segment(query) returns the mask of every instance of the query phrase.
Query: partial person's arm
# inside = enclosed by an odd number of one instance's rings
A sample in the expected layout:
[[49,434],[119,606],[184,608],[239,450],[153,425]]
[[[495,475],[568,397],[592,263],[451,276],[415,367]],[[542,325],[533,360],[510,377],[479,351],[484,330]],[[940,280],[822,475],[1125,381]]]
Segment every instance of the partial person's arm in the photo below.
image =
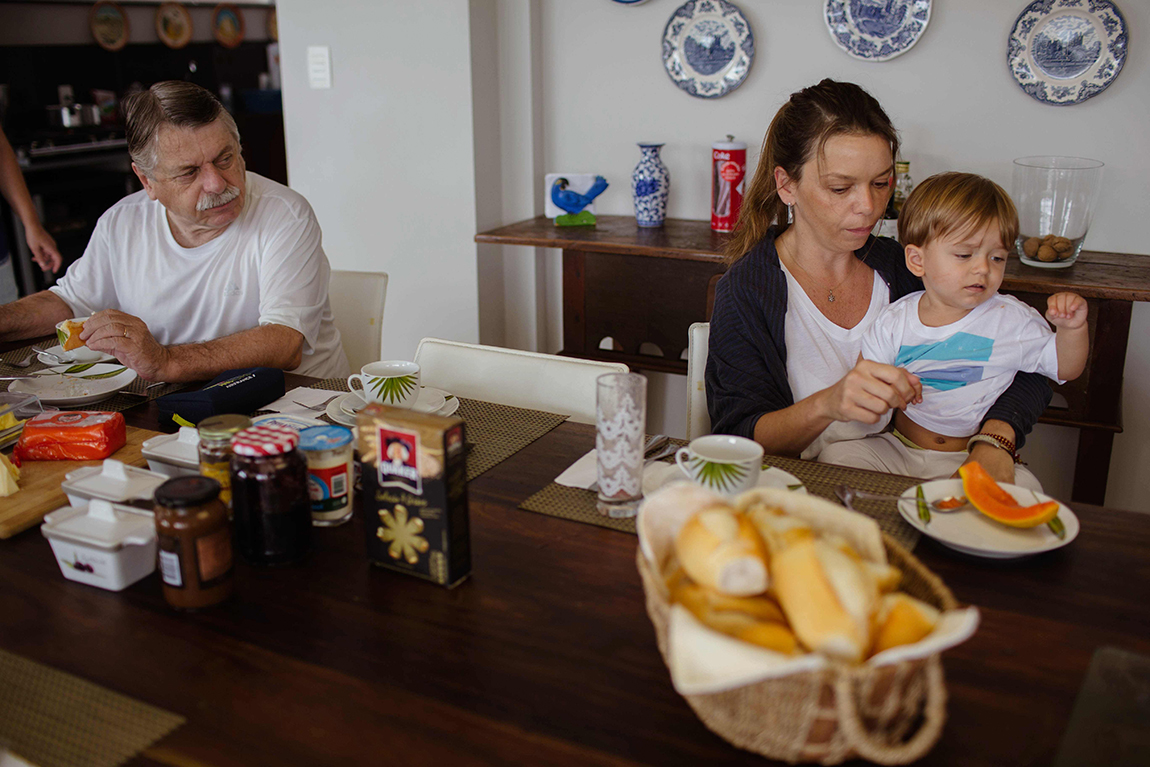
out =
[[14,341],[50,335],[55,332],[55,325],[74,316],[73,311],[65,301],[51,291],[42,291],[13,302],[0,305],[0,341]]
[[140,318],[113,309],[98,313],[86,322],[81,337],[91,349],[111,354],[146,380],[176,382],[207,380],[226,370],[250,367],[270,367],[292,370],[300,365],[304,338],[298,331],[280,325],[268,324],[207,342],[164,347],[158,343]]
[[1064,381],[1076,379],[1085,369],[1089,352],[1089,339],[1087,323],[1087,304],[1081,296],[1068,292],[1060,292],[1049,297],[1046,317],[1056,328],[1056,344],[1058,363],[1058,378]]
[[19,217],[24,227],[27,243],[34,261],[44,270],[54,272],[58,270],[62,264],[62,258],[54,240],[43,228],[30,196],[14,153],[4,134],[0,131],[0,191]]

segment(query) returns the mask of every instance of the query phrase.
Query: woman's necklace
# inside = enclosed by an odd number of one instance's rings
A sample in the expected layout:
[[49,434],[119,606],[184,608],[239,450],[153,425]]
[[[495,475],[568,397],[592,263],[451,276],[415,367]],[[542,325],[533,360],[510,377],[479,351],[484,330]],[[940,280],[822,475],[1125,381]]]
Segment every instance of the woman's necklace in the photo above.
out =
[[[827,289],[827,295],[826,300],[830,303],[837,301],[834,291],[838,289],[850,279],[856,269],[853,263],[846,276],[842,281],[834,286]],[[797,259],[794,254],[789,252],[790,248],[788,243],[788,251],[787,255],[789,259],[796,266],[819,287],[824,287],[822,283],[813,277],[810,272],[805,269]],[[859,259],[852,257],[856,265]]]

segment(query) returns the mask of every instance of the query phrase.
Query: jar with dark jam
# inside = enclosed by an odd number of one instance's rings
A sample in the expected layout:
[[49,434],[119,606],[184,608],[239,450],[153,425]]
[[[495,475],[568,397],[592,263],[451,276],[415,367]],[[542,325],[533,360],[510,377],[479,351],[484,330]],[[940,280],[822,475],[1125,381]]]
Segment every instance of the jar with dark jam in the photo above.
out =
[[307,485],[307,465],[305,457],[298,449],[299,434],[288,428],[270,425],[249,427],[232,438],[231,480],[236,547],[245,560],[258,565],[287,564],[303,558],[310,548],[312,523],[310,498]]
[[231,440],[235,434],[251,426],[251,419],[246,416],[235,414],[226,414],[207,418],[198,423],[198,433],[200,440],[198,451],[201,475],[217,480],[221,486],[220,498],[226,505],[231,506],[230,472],[230,461],[232,453]]
[[159,565],[165,598],[170,605],[178,609],[194,610],[217,604],[231,595],[233,587],[233,560],[232,537],[225,505],[219,498],[220,486],[216,480],[200,476],[183,476],[168,480],[157,488],[154,495]]

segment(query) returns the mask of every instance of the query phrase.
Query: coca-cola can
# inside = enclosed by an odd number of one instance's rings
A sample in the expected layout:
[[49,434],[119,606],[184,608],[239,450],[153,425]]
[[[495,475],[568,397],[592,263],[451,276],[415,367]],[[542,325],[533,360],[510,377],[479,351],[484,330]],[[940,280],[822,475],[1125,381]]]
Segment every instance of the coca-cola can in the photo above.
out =
[[712,146],[712,192],[711,225],[712,230],[720,232],[732,232],[737,222],[743,198],[746,170],[746,143],[734,140],[734,135],[728,135],[726,141],[715,142]]

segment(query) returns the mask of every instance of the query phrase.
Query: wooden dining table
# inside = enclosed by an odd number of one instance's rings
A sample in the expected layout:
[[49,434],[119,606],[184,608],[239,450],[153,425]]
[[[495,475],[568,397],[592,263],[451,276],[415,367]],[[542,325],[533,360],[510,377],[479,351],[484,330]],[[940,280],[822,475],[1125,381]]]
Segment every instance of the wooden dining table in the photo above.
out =
[[[635,563],[637,539],[629,534],[523,511],[516,507],[594,445],[594,427],[565,423],[468,484],[473,575],[452,591],[368,564],[360,514],[343,527],[315,530],[314,549],[302,564],[270,568],[237,563],[235,597],[221,606],[195,613],[179,613],[166,606],[155,574],[117,594],[65,580],[38,528],[0,542],[0,648],[186,717],[186,723],[132,759],[135,765],[518,764],[763,764],[766,759],[730,745],[706,729],[675,690],[656,645]],[[1093,653],[1104,646],[1150,655],[1150,515],[1072,503],[1082,523],[1079,538],[1061,550],[1021,560],[991,561],[955,553],[923,537],[914,553],[949,585],[960,602],[979,606],[982,624],[972,639],[944,654],[949,720],[941,738],[922,765],[1047,765],[1056,755]],[[125,412],[130,425],[156,428],[157,410],[153,402]]]

